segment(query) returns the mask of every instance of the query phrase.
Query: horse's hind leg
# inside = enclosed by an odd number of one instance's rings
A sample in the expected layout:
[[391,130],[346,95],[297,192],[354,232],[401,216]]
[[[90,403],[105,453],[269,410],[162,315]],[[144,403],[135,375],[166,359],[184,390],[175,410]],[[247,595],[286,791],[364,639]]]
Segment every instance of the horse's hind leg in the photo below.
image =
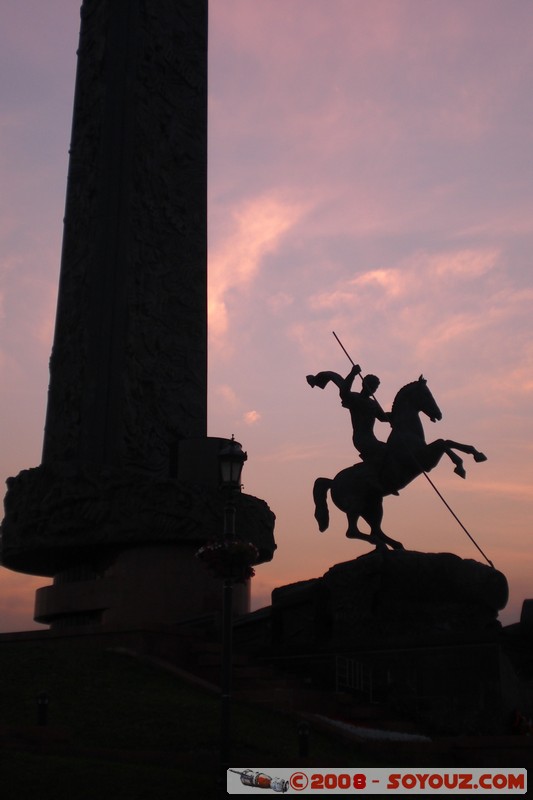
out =
[[403,545],[399,542],[386,535],[381,528],[381,524],[383,516],[383,498],[379,497],[369,501],[361,515],[370,526],[371,530],[370,537],[370,541],[375,544],[376,548],[386,548],[387,545],[393,549],[404,549]]
[[360,516],[360,512],[351,510],[353,511],[347,511],[346,513],[348,521],[348,528],[346,533],[346,537],[352,539],[358,539],[366,541],[371,541],[371,536],[367,534],[362,533],[358,528],[357,524]]

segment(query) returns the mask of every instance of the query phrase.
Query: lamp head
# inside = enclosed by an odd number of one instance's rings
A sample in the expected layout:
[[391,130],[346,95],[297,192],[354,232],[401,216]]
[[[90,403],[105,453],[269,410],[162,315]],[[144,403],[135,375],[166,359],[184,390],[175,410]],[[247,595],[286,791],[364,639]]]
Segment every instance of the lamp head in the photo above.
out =
[[241,483],[241,476],[244,463],[247,459],[247,453],[243,451],[240,443],[235,440],[233,434],[232,439],[227,441],[227,444],[223,445],[219,452],[219,459],[221,486],[224,488],[240,489]]

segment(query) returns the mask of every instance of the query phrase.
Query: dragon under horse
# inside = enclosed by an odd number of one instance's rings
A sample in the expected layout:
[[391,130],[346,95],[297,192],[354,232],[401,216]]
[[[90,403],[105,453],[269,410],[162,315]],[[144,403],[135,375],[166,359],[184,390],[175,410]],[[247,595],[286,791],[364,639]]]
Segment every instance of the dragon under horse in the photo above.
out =
[[[330,523],[327,496],[329,490],[334,504],[348,516],[347,538],[365,540],[379,548],[403,549],[403,545],[385,534],[381,527],[383,515],[383,497],[397,493],[420,475],[433,469],[445,453],[455,465],[454,472],[464,479],[466,475],[462,460],[455,450],[472,455],[476,462],[486,461],[486,456],[471,445],[464,444],[448,439],[439,439],[426,444],[420,413],[427,415],[433,422],[442,419],[442,414],[427,385],[427,381],[421,377],[401,388],[396,395],[390,414],[392,430],[388,438],[381,463],[377,465],[363,462],[342,470],[332,479],[320,477],[315,481],[313,491],[315,514],[320,531],[325,531]],[[358,518],[363,518],[370,527],[370,534],[364,534],[358,528]]]

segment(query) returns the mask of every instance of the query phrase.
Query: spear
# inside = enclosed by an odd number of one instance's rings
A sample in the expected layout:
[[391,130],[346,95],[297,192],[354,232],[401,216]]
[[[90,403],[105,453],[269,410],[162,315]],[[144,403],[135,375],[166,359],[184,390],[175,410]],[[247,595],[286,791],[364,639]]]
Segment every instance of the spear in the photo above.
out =
[[[342,343],[335,331],[332,331],[333,335],[349,360],[352,364],[353,366],[357,366],[353,360]],[[358,373],[361,375],[361,372]]]

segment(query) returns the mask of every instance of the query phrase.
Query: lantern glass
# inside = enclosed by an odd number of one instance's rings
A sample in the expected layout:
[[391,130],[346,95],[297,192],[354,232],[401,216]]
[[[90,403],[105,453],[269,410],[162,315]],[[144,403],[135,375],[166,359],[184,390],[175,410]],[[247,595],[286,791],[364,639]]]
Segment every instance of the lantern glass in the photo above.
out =
[[220,475],[222,485],[229,487],[240,487],[243,464],[247,459],[247,454],[243,452],[240,443],[235,441],[233,437],[219,452]]

